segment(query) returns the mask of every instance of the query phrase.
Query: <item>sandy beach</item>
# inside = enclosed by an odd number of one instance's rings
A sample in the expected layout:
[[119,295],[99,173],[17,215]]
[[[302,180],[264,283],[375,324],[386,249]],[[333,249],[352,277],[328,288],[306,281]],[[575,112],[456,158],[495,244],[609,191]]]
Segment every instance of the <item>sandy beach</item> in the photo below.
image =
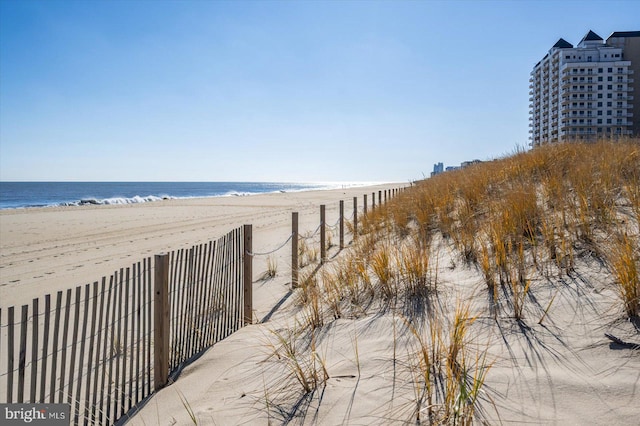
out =
[[[281,344],[298,329],[301,310],[290,288],[290,250],[288,246],[276,252],[277,272],[274,278],[265,278],[266,256],[254,257],[254,322],[215,345],[182,371],[178,379],[154,395],[127,420],[130,425],[343,424],[415,424],[417,417],[428,422],[415,387],[420,347],[406,319],[417,311],[379,310],[379,314],[337,318],[306,340],[306,368],[318,368],[326,374],[321,387],[311,393],[304,393],[282,357]],[[630,322],[622,320],[610,276],[596,260],[587,257],[576,260],[575,274],[563,278],[565,285],[559,289],[539,277],[523,322],[482,316],[475,318],[469,332],[473,339],[472,349],[487,357],[490,368],[480,396],[487,424],[637,424],[640,377],[640,352],[607,340],[605,333],[632,340],[638,335]],[[351,217],[354,196],[361,207],[362,195],[383,190],[404,186],[392,184],[373,187],[189,200],[172,200],[136,205],[13,210],[0,212],[1,263],[0,267],[2,307],[27,303],[34,297],[89,282],[147,256],[211,240],[242,224],[253,224],[254,253],[267,252],[279,247],[291,234],[291,211],[300,212],[300,234],[312,233],[319,224],[319,205],[326,204],[328,224],[337,221],[339,200],[345,200],[345,216]],[[484,312],[483,277],[476,267],[463,264],[448,242],[439,239],[432,244],[431,272],[438,284],[438,304],[442,312],[454,312],[460,300],[468,302],[474,311]],[[334,246],[328,268],[343,255]],[[304,334],[290,341],[305,342]]]
[[[254,252],[270,251],[285,241],[291,233],[291,212],[298,211],[300,234],[314,231],[319,223],[319,205],[326,204],[327,223],[334,224],[338,218],[339,200],[345,200],[345,216],[352,216],[354,196],[362,209],[363,194],[368,194],[368,203],[371,204],[371,193],[382,190],[403,187],[406,182],[367,187],[354,187],[342,189],[263,194],[243,196],[167,200],[142,204],[13,209],[0,211],[0,303],[3,307],[30,303],[35,297],[89,283],[145,257],[214,240],[236,227],[253,224]],[[256,257],[255,278],[264,272],[265,257]],[[290,251],[282,250],[276,254],[282,257],[280,270],[290,263]]]

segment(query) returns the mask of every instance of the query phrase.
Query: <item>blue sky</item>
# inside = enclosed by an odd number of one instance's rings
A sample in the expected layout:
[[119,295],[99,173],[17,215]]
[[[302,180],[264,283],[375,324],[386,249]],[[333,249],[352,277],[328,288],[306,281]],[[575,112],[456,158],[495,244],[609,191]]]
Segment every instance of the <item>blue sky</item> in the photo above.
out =
[[561,36],[575,45],[591,29],[605,38],[613,31],[640,30],[640,2],[632,1],[296,1],[118,0],[108,1],[0,0],[0,180],[161,181],[405,181],[428,175],[436,161],[452,166],[469,159],[493,159],[528,143],[528,77],[533,66]]

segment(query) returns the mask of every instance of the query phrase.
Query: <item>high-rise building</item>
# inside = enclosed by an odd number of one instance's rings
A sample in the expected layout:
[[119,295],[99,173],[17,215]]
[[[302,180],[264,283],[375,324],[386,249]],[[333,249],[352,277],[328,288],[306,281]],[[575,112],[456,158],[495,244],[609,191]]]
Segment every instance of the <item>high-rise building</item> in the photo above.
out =
[[431,173],[431,177],[432,177],[440,173],[444,172],[444,164],[441,162],[434,164],[433,172]]
[[640,75],[640,31],[613,32],[606,41],[590,30],[576,46],[561,38],[535,66],[530,76],[530,140],[533,147],[543,144],[573,140],[594,140],[598,138],[629,136],[640,137],[640,84],[634,84],[634,76]]

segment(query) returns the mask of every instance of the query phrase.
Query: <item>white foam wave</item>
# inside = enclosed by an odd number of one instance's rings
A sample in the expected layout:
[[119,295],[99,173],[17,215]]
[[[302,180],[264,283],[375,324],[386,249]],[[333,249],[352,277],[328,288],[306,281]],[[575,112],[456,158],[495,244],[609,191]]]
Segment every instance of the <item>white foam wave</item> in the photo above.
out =
[[72,206],[95,205],[115,205],[134,204],[159,201],[168,199],[172,199],[175,197],[167,196],[153,196],[155,195],[141,196],[137,195],[129,198],[125,197],[115,197],[103,199],[91,198],[84,198],[75,202],[62,203],[63,206]]

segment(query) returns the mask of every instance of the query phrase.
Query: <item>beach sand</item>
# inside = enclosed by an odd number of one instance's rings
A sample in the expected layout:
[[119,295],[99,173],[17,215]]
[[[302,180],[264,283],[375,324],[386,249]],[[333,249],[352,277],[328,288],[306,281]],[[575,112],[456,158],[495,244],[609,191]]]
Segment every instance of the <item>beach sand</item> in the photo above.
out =
[[[305,362],[319,369],[325,368],[328,378],[315,392],[304,393],[285,362],[276,355],[277,340],[298,327],[295,317],[300,311],[290,290],[290,245],[276,252],[277,276],[265,280],[266,256],[254,256],[254,322],[208,349],[200,358],[185,368],[175,382],[154,394],[127,423],[133,425],[186,425],[287,424],[356,425],[416,423],[416,416],[428,423],[425,412],[416,413],[416,342],[401,315],[384,309],[379,314],[328,321],[314,340],[315,350]],[[597,260],[587,257],[577,259],[575,273],[565,278],[561,287],[536,277],[522,322],[510,318],[476,317],[470,331],[479,353],[486,350],[489,369],[481,396],[484,415],[488,424],[599,424],[636,425],[640,416],[640,351],[613,343],[603,335],[609,332],[623,339],[637,340],[637,331],[624,317],[611,284],[611,277]],[[147,256],[212,240],[243,224],[253,224],[254,252],[267,252],[281,245],[291,234],[291,211],[300,213],[300,233],[313,232],[319,224],[319,205],[327,205],[327,224],[337,221],[339,200],[345,200],[345,216],[351,216],[354,196],[362,204],[362,195],[382,190],[403,186],[394,184],[376,187],[191,200],[173,200],[139,205],[35,209],[0,212],[0,298],[2,307],[30,302],[31,298],[92,281]],[[480,313],[486,303],[482,273],[460,262],[446,242],[440,240],[433,252],[438,285],[438,301],[444,311],[454,311],[456,301],[465,300]],[[341,256],[334,246],[329,257]]]
[[[312,360],[300,347],[299,361],[320,370],[324,364],[329,377],[315,392],[305,393],[292,373],[290,360],[275,355],[281,337],[300,328],[293,317],[300,313],[293,296],[289,298],[266,322],[245,327],[211,348],[185,369],[175,382],[158,392],[127,423],[133,425],[257,425],[261,424],[376,425],[416,424],[416,376],[420,348],[400,315],[387,312],[356,318],[341,318],[325,324],[315,338],[316,354]],[[580,261],[575,277],[568,278],[562,289],[540,282],[531,297],[537,301],[528,305],[522,322],[507,318],[477,317],[471,328],[472,352],[486,352],[486,362],[490,365],[480,398],[485,424],[580,425],[637,425],[640,414],[640,351],[613,343],[604,336],[605,331],[635,342],[638,334],[619,309],[615,295],[607,288],[609,281],[596,261]],[[462,266],[443,248],[439,256],[438,282],[440,296],[437,301],[452,313],[457,300],[466,300],[480,308],[486,301],[480,289],[484,285],[477,271]],[[284,272],[269,285],[286,285],[288,275]],[[424,401],[419,415],[423,424],[429,424]],[[551,300],[551,306],[541,325],[537,323]],[[296,342],[302,347],[303,338]]]
[[[326,204],[327,223],[332,224],[338,219],[339,200],[345,200],[345,215],[350,217],[353,211],[353,197],[357,197],[361,208],[363,197],[366,193],[371,204],[371,193],[387,189],[399,188],[407,184],[396,183],[366,187],[353,187],[342,189],[261,194],[257,195],[167,200],[141,204],[17,209],[0,211],[0,305],[5,306],[27,304],[35,297],[89,283],[146,257],[215,240],[233,229],[246,224],[253,224],[254,252],[264,252],[275,248],[286,240],[291,232],[291,212],[299,212],[299,233],[316,230],[319,223],[320,205]],[[266,260],[258,256],[254,270],[258,274],[264,271],[260,263]],[[277,253],[287,259],[286,250]]]

